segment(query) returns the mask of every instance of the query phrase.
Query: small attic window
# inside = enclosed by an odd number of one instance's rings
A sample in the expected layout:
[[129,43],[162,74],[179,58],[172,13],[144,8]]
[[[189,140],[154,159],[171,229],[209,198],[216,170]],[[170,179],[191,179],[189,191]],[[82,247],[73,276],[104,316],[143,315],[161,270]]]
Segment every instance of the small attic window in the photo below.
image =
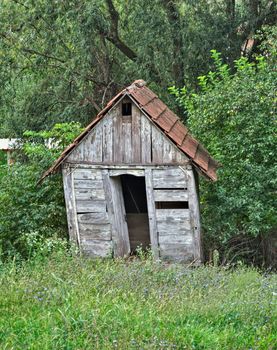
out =
[[132,103],[130,102],[123,102],[122,105],[122,116],[131,116],[132,114]]

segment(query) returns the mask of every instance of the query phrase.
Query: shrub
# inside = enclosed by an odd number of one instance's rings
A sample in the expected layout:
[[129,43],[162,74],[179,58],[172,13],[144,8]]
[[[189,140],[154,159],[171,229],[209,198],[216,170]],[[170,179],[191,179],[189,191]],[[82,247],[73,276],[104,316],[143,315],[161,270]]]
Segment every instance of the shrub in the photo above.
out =
[[[80,124],[70,124],[58,124],[52,130],[45,132],[27,132],[22,142],[21,147],[16,157],[17,160],[13,166],[1,165],[0,170],[0,245],[3,258],[19,254],[20,256],[25,257],[29,256],[30,243],[24,238],[38,237],[48,239],[52,237],[65,237],[67,230],[64,200],[61,180],[61,176],[52,177],[46,180],[40,187],[37,183],[43,172],[53,161],[62,148],[67,144],[81,131]],[[53,147],[49,148],[49,140],[51,141]]]
[[275,96],[277,73],[273,68],[271,63],[264,56],[258,56],[256,62],[250,62],[243,57],[235,62],[236,71],[232,73],[230,68],[222,62],[219,52],[211,51],[217,69],[199,78],[200,91],[188,92],[186,88],[179,90],[173,87],[171,91],[185,111],[188,124],[192,132],[207,148],[212,156],[223,165],[218,172],[218,181],[213,184],[202,181],[201,186],[201,195],[202,217],[206,240],[211,248],[219,248],[225,259],[240,259],[244,256],[248,259],[254,261],[258,256],[256,248],[260,242],[256,237],[265,237],[276,228],[276,219],[274,193],[276,186],[276,164],[275,160],[276,148],[275,136],[276,132],[276,121]]

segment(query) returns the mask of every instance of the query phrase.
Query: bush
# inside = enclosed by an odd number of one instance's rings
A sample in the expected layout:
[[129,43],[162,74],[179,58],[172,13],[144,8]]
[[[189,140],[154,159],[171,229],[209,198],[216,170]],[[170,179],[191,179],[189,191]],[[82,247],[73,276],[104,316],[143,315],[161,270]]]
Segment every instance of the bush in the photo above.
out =
[[[72,139],[81,131],[80,124],[58,124],[51,131],[45,132],[27,132],[22,142],[21,147],[17,154],[15,164],[11,166],[3,165],[0,168],[0,247],[2,254],[2,258],[15,255],[23,257],[28,257],[30,253],[30,246],[29,242],[31,237],[38,237],[46,239],[53,237],[66,237],[67,229],[63,192],[61,179],[60,175],[49,178],[41,185],[36,184],[45,170],[52,163],[57,155],[65,145],[70,143]],[[49,140],[51,141],[53,147],[49,148]],[[28,241],[23,238],[29,237]]]
[[275,160],[276,148],[275,136],[276,132],[276,121],[275,96],[277,73],[273,68],[271,63],[265,57],[259,56],[255,64],[243,57],[235,62],[236,71],[232,74],[230,68],[222,62],[219,52],[213,51],[212,55],[217,69],[199,78],[200,91],[188,92],[185,88],[178,90],[173,87],[170,91],[175,94],[180,105],[184,108],[189,126],[192,132],[209,151],[212,156],[221,163],[222,167],[218,171],[218,181],[212,184],[205,181],[201,181],[201,195],[202,219],[206,240],[210,249],[218,248],[223,259],[246,259],[257,262],[259,258],[257,247],[261,243],[259,237],[265,237],[276,228],[276,218],[274,192],[276,188],[276,164]]

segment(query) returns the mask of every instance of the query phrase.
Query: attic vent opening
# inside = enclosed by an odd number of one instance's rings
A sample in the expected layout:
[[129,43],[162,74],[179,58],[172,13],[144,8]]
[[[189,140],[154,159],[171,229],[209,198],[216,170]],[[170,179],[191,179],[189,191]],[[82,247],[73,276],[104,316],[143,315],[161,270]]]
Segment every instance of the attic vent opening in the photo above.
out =
[[132,114],[132,103],[130,102],[123,102],[122,105],[122,116],[131,116]]

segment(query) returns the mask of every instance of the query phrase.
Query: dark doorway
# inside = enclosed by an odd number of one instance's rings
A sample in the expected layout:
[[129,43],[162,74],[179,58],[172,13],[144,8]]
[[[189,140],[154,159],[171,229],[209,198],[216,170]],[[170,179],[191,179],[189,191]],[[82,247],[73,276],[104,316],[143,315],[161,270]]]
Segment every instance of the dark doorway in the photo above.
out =
[[147,207],[147,202],[145,182],[145,177],[138,177],[131,175],[121,175],[121,180],[126,214],[126,218],[128,227],[129,237],[130,242],[131,254],[137,253],[136,252],[137,247],[140,247],[144,250],[150,246],[150,240],[149,227]]

